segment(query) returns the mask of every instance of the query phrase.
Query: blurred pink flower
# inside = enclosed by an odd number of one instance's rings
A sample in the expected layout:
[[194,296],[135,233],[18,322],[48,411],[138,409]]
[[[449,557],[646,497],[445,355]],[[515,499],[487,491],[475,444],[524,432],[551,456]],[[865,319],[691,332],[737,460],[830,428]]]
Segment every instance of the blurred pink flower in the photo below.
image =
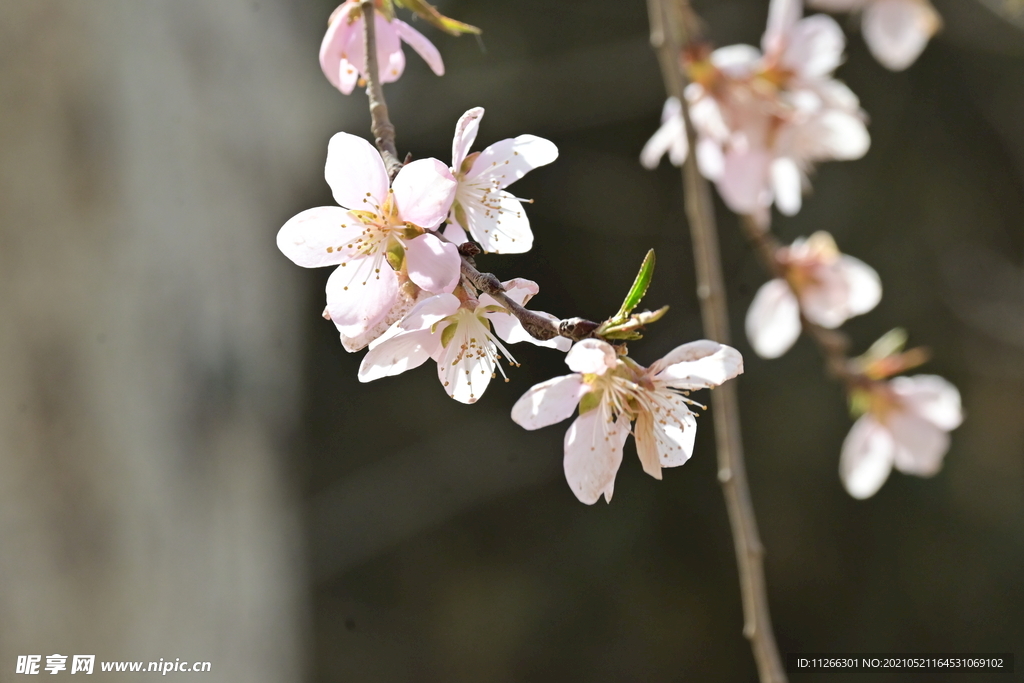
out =
[[[454,295],[445,293],[425,299],[415,306],[407,316],[370,344],[370,349],[360,365],[359,380],[365,382],[399,374],[422,364],[430,357],[438,363],[438,377],[449,396],[463,403],[474,403],[484,393],[497,368],[505,376],[499,361],[502,353],[511,364],[517,364],[499,339],[512,343],[524,341],[565,351],[569,349],[570,341],[562,336],[542,342],[529,335],[518,320],[493,298],[483,293],[478,300],[462,301]],[[538,290],[536,283],[522,278],[503,283],[508,297],[524,306]],[[538,312],[543,316],[555,321],[554,315]]]
[[866,44],[873,55],[883,66],[894,71],[900,71],[909,67],[923,51],[931,37],[942,27],[941,17],[928,0],[810,0],[809,4],[816,8],[833,13],[863,11],[862,30]]
[[933,476],[939,471],[950,441],[949,432],[959,426],[962,420],[960,395],[956,387],[941,377],[930,375],[918,375],[909,377],[898,377],[886,382],[876,382],[868,391],[865,403],[869,410],[855,422],[843,444],[840,461],[840,475],[846,489],[853,498],[864,499],[875,494],[888,477],[893,466],[904,473],[924,477]]
[[467,111],[458,121],[453,142],[453,157],[451,170],[458,183],[455,200],[452,207],[445,232],[447,238],[458,244],[466,241],[466,229],[484,251],[496,253],[524,253],[532,247],[533,235],[520,200],[503,190],[535,168],[553,162],[559,154],[556,146],[548,140],[531,135],[521,135],[513,139],[506,139],[490,145],[481,152],[468,153],[475,139],[485,110],[479,107]]
[[786,272],[786,279],[773,279],[762,286],[755,295],[746,317],[746,333],[755,353],[766,358],[776,358],[784,354],[795,342],[801,331],[800,312],[811,322],[829,329],[836,328],[849,318],[872,310],[881,299],[881,284],[876,271],[860,260],[840,253],[832,237],[826,232],[819,232],[806,239],[799,238],[789,247],[780,249],[777,258]]
[[[330,17],[328,30],[320,47],[320,61],[323,72],[333,86],[345,94],[351,93],[360,77],[365,78],[367,69],[365,52],[364,19],[358,0],[349,0],[336,8]],[[401,46],[402,41],[408,43],[427,63],[438,76],[444,75],[444,65],[437,48],[423,35],[406,23],[397,18],[388,19],[381,10],[374,11],[374,20],[379,78],[381,83],[395,82],[401,75],[405,66],[405,58]]]
[[604,341],[588,339],[576,344],[567,354],[566,362],[574,374],[554,378],[531,388],[513,407],[511,419],[530,431],[559,422],[571,416],[579,404],[579,415],[571,425],[564,439],[564,471],[570,487],[581,502],[593,505],[603,494],[609,503],[613,494],[615,477],[622,460],[624,444],[632,421],[638,454],[645,472],[657,479],[662,479],[661,468],[683,465],[692,455],[696,426],[695,416],[689,408],[688,391],[717,386],[743,372],[742,357],[735,349],[707,340],[695,341],[678,347],[648,368],[640,366]]
[[459,280],[461,260],[456,247],[425,231],[437,227],[445,218],[453,199],[456,184],[447,167],[436,159],[421,159],[405,165],[391,184],[379,153],[365,139],[340,132],[330,139],[325,176],[340,207],[321,207],[307,210],[290,219],[278,232],[277,245],[295,263],[304,267],[340,266],[331,274],[326,287],[328,315],[344,337],[357,338],[383,321],[399,298],[399,273],[421,289],[434,293],[451,292]]

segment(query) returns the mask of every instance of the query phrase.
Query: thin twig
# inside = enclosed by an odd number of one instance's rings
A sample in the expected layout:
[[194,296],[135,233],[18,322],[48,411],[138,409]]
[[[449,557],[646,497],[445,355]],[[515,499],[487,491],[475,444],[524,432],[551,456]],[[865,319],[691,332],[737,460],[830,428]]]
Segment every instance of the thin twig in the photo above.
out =
[[[689,41],[696,38],[695,31],[698,23],[686,0],[648,0],[651,28],[651,42],[658,54],[668,93],[681,101],[691,151],[683,168],[684,201],[693,244],[698,285],[697,289],[706,335],[722,343],[729,343],[728,311],[712,202],[707,182],[699,174],[694,153],[695,141],[683,92],[687,82],[679,61]],[[718,476],[722,486],[734,539],[744,612],[744,635],[749,639],[762,683],[786,683],[786,678],[772,630],[763,567],[764,550],[760,540],[745,471],[737,396],[734,383],[726,383],[711,393],[719,466]]]
[[395,139],[396,132],[390,118],[379,77],[375,29],[374,0],[363,0],[361,5],[364,21],[366,67],[365,81],[371,117],[371,131],[375,139],[375,143],[383,159],[390,178],[394,178],[403,165],[398,154]]

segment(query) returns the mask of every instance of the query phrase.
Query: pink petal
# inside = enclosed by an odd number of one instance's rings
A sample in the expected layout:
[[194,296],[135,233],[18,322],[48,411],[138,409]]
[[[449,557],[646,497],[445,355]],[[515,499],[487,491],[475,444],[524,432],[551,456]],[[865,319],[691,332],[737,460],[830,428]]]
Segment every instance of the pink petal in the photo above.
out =
[[[525,253],[531,249],[533,242],[533,234],[521,203],[508,192],[500,191],[496,198],[494,192],[488,193],[487,204],[477,200],[460,201],[465,213],[468,230],[484,251],[491,253]],[[498,207],[493,206],[497,199]]]
[[388,194],[388,177],[382,158],[376,149],[364,139],[344,132],[333,135],[329,143],[325,173],[325,177],[332,190],[335,200],[339,205],[348,209],[374,211],[386,201]]
[[775,203],[781,213],[791,216],[799,212],[802,202],[802,189],[803,179],[802,174],[794,160],[788,157],[782,157],[774,160],[771,165],[770,171]]
[[414,49],[424,60],[436,75],[442,76],[445,72],[443,61],[439,52],[432,42],[411,26],[396,18],[393,23],[402,39]]
[[454,222],[454,217],[451,217],[441,234],[450,242],[456,245],[460,245],[469,241],[469,238],[464,229]]
[[864,262],[847,255],[841,255],[840,260],[840,268],[847,285],[848,295],[847,306],[850,316],[859,315],[869,312],[880,302],[882,291],[880,279],[876,271]]
[[[290,219],[280,230],[277,236],[277,244],[282,253],[298,265],[309,268],[336,265],[345,260],[347,251],[342,248],[361,228],[361,224],[344,209],[337,207],[320,207],[304,211]],[[360,226],[354,233],[351,225]]]
[[863,18],[863,31],[865,40],[871,52],[882,65],[891,70],[898,71],[905,69],[916,60],[942,23],[938,14],[926,0],[876,0],[866,8]]
[[743,373],[743,362],[741,354],[734,348],[709,340],[698,340],[677,347],[663,358],[651,365],[649,372],[657,380],[664,381],[670,386],[682,389],[697,389],[717,386]]
[[766,283],[757,292],[747,313],[745,324],[747,336],[753,348],[758,355],[765,358],[776,358],[781,356],[795,343],[801,332],[798,302],[786,282],[781,279],[775,279]]
[[454,199],[457,184],[448,167],[434,157],[414,161],[404,166],[399,172],[392,185],[395,199],[401,219],[426,229],[433,229],[445,219]]
[[478,180],[495,184],[497,189],[503,189],[522,177],[531,170],[554,161],[558,154],[557,147],[548,140],[532,135],[521,135],[513,139],[506,139],[493,144],[486,148],[475,161],[466,178],[470,180]]
[[790,40],[790,36],[802,15],[802,2],[798,0],[772,0],[769,4],[767,24],[762,40],[762,49],[766,55],[776,55],[784,49]]
[[789,40],[782,58],[782,64],[806,79],[815,79],[828,76],[838,67],[842,60],[845,43],[845,37],[842,30],[835,20],[825,15],[815,15],[803,19],[796,23],[789,35]]
[[344,94],[349,94],[354,90],[355,86],[358,82],[360,75],[358,68],[353,64],[347,60],[342,60],[339,66],[340,76],[340,82],[338,86],[339,90]]
[[869,498],[877,492],[888,477],[893,464],[895,447],[891,434],[870,415],[864,415],[855,422],[843,443],[840,460],[840,476],[847,491],[853,498],[862,499]]
[[[343,59],[342,54],[354,25],[349,25],[348,16],[351,10],[355,6],[350,6],[337,15],[330,24],[321,44],[319,55],[319,59],[323,72],[331,84],[336,88],[341,89],[341,82],[339,68]],[[358,25],[362,26],[361,19]]]
[[440,335],[432,334],[429,329],[409,332],[402,329],[395,324],[389,331],[398,330],[393,334],[386,334],[371,343],[369,352],[364,357],[359,367],[358,378],[360,382],[367,382],[389,376],[393,376],[419,366],[429,359],[436,347],[440,346]]
[[539,286],[536,282],[523,278],[515,278],[501,283],[508,298],[524,307],[539,291]]
[[606,342],[595,339],[585,339],[575,344],[566,355],[565,363],[575,372],[586,374],[603,374],[608,370],[614,368],[617,362],[617,355],[614,348]]
[[433,293],[451,292],[459,281],[461,261],[456,244],[441,242],[435,235],[425,234],[405,242],[405,255],[409,278],[417,285],[423,289]]
[[534,386],[523,395],[515,404],[511,414],[512,420],[527,430],[535,430],[561,421],[571,416],[583,395],[589,391],[580,374],[573,374],[550,379]]
[[409,331],[423,330],[430,327],[447,317],[455,314],[459,309],[461,304],[457,297],[448,293],[444,293],[425,299],[414,306],[406,316],[397,324],[403,329]]
[[388,83],[397,81],[401,76],[404,71],[406,62],[404,54],[401,49],[389,54],[387,61],[379,62],[380,79],[381,83]]
[[[360,76],[365,76],[366,66],[364,21],[361,16],[353,25],[342,51],[342,72],[341,77],[344,85],[346,80],[351,81],[350,92]],[[355,69],[355,74],[344,68],[346,62]]]
[[887,416],[887,424],[896,446],[894,463],[897,469],[907,474],[925,477],[934,476],[941,468],[943,458],[949,447],[950,439],[948,432],[926,419],[909,411],[896,411]]
[[577,498],[585,504],[594,504],[603,493],[607,501],[611,501],[616,473],[621,463],[624,443],[629,432],[629,422],[621,417],[615,423],[607,420],[600,409],[594,409],[577,418],[567,431],[564,441],[564,469],[567,481]]
[[815,273],[819,281],[807,284],[801,292],[800,303],[805,317],[812,322],[828,329],[834,329],[846,321],[850,316],[848,305],[850,292],[846,278],[839,262],[818,268]]
[[401,76],[405,63],[404,55],[402,53],[400,37],[396,26],[397,20],[390,22],[379,12],[375,12],[376,43],[379,77],[382,83],[394,82]]
[[326,287],[328,313],[341,333],[349,337],[355,337],[371,328],[384,318],[397,300],[397,278],[394,271],[386,263],[376,272],[374,258],[362,258],[338,267],[329,278]]
[[763,150],[755,148],[744,152],[732,150],[726,153],[721,177],[715,182],[720,194],[731,210],[741,214],[752,214],[770,203],[769,176],[770,154]]
[[955,386],[943,378],[935,375],[917,375],[909,377],[896,377],[890,381],[890,387],[902,400],[907,409],[928,420],[940,428],[948,431],[957,428],[962,422],[961,398],[959,392]]
[[463,162],[477,135],[480,122],[484,114],[484,110],[481,106],[466,111],[460,118],[457,123],[452,146],[452,173],[458,173]]

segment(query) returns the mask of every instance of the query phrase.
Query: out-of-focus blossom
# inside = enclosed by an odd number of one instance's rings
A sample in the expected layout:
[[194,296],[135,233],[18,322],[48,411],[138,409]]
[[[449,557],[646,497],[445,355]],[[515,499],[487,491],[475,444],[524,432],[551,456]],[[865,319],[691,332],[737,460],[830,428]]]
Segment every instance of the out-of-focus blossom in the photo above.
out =
[[[364,29],[364,17],[358,0],[349,0],[335,9],[329,20],[329,27],[320,47],[320,61],[323,72],[333,86],[345,94],[350,94],[361,77],[365,78],[367,74]],[[395,17],[390,18],[379,8],[374,14],[374,22],[379,79],[381,83],[395,82],[401,75],[405,66],[405,58],[401,46],[402,41],[408,43],[427,63],[438,76],[444,75],[444,65],[437,48],[424,36],[408,24]]]
[[949,432],[959,426],[962,420],[960,395],[956,387],[941,377],[930,375],[918,375],[907,377],[898,377],[886,382],[875,382],[865,389],[857,389],[863,394],[855,402],[866,407],[866,411],[853,425],[842,446],[840,465],[840,475],[846,489],[854,498],[865,499],[875,494],[886,480],[893,466],[904,473],[925,477],[933,476],[939,471],[950,442]]
[[640,154],[640,161],[645,168],[652,169],[656,168],[662,157],[667,153],[672,164],[680,167],[684,162],[688,153],[688,142],[680,100],[674,97],[669,97],[663,107],[661,126],[645,145]]
[[[537,340],[528,334],[518,319],[509,314],[505,308],[489,295],[483,293],[478,300],[460,299],[452,294],[445,293],[422,300],[406,316],[373,342],[359,369],[359,380],[365,382],[398,374],[421,365],[429,358],[437,361],[439,378],[449,396],[463,403],[474,403],[484,393],[497,368],[504,377],[504,371],[499,362],[502,353],[511,364],[517,364],[499,339],[512,343],[524,341],[565,351],[571,342],[560,336],[546,341]],[[524,306],[538,290],[536,283],[522,278],[503,283],[508,298]],[[555,316],[537,311],[542,316],[555,320]]]
[[692,455],[696,426],[695,416],[688,406],[695,404],[686,396],[690,391],[717,386],[743,372],[742,358],[736,350],[713,341],[703,340],[681,345],[647,368],[618,353],[614,347],[600,340],[588,339],[578,343],[567,353],[566,362],[574,374],[554,378],[531,388],[513,407],[512,419],[526,429],[533,430],[559,422],[571,416],[579,404],[579,415],[569,428],[564,440],[564,471],[570,487],[581,502],[593,505],[603,494],[609,503],[613,494],[615,477],[622,460],[624,444],[632,421],[638,454],[645,472],[661,480],[661,468],[683,465]]
[[[437,159],[421,159],[403,166],[391,185],[380,154],[365,139],[340,132],[330,139],[325,176],[340,207],[319,207],[302,212],[288,221],[278,233],[277,244],[282,252],[301,267],[339,266],[329,278],[326,288],[328,314],[344,338],[362,338],[388,316],[393,307],[400,302],[399,289],[407,282],[431,293],[451,292],[459,280],[461,260],[457,248],[424,231],[435,228],[444,220],[453,199],[456,184],[447,167]],[[407,292],[401,300],[415,300],[416,295]]]
[[826,232],[819,232],[806,239],[797,239],[791,246],[780,249],[776,257],[785,272],[785,279],[777,278],[765,283],[755,295],[747,314],[745,326],[748,338],[757,355],[767,358],[776,358],[784,354],[795,342],[801,331],[800,312],[811,322],[829,329],[836,328],[851,317],[863,314],[873,309],[881,299],[881,283],[876,271],[859,259],[840,253],[832,237]]
[[[830,76],[841,62],[845,39],[837,23],[823,14],[800,19],[801,3],[775,0],[770,6],[768,26],[762,40],[763,53],[752,46],[736,45],[718,49],[709,54],[691,53],[687,64],[692,82],[684,92],[697,138],[695,153],[702,175],[715,182],[724,201],[734,212],[756,216],[764,224],[774,202],[782,213],[791,215],[800,211],[803,191],[809,186],[808,173],[817,161],[859,159],[871,144],[857,98],[847,87]],[[676,160],[685,158],[683,121],[674,122],[674,105],[666,104],[667,120],[645,147],[642,161],[649,167],[656,165],[658,157],[675,144]]]
[[524,253],[532,247],[533,235],[520,200],[504,189],[533,169],[553,162],[559,154],[556,146],[548,140],[531,135],[521,135],[513,139],[502,140],[489,146],[481,152],[468,153],[475,139],[485,110],[479,107],[467,111],[458,121],[453,142],[453,157],[451,170],[458,183],[455,200],[452,206],[445,235],[452,242],[459,243],[466,242],[466,229],[486,252],[503,253]]
[[834,13],[862,11],[862,31],[869,50],[882,65],[893,71],[901,71],[910,66],[922,52],[931,38],[942,26],[941,17],[928,0],[810,0],[809,4],[815,8]]

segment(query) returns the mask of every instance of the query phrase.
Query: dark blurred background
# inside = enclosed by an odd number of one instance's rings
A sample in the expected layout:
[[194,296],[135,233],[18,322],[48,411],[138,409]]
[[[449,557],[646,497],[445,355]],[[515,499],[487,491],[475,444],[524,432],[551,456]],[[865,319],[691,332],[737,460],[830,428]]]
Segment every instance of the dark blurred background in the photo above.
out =
[[[355,378],[362,354],[345,354],[333,326],[319,318],[328,271],[303,271],[280,255],[273,240],[280,225],[306,207],[334,204],[322,173],[328,138],[339,129],[369,137],[365,97],[334,92],[319,71],[316,53],[334,2],[318,0],[117,1],[9,0],[0,7],[0,673],[8,681],[18,654],[95,653],[98,660],[189,659],[212,661],[210,680],[476,683],[534,681],[755,681],[742,621],[733,547],[716,475],[711,415],[701,418],[694,458],[658,482],[643,474],[629,443],[611,505],[582,506],[566,485],[561,469],[563,425],[526,433],[507,418],[513,402],[533,384],[566,371],[561,354],[523,344],[513,350],[522,365],[470,407],[446,398],[430,366],[363,386]],[[1024,36],[1014,4],[939,0],[946,26],[908,72],[888,73],[868,55],[854,20],[838,17],[848,32],[848,60],[838,71],[870,115],[871,149],[863,160],[820,165],[801,214],[773,222],[783,241],[827,229],[843,250],[876,267],[886,290],[878,309],[846,325],[858,352],[896,325],[934,352],[924,371],[943,375],[960,387],[966,413],[941,473],[930,481],[894,473],[876,497],[858,503],[844,492],[837,475],[839,449],[850,423],[842,393],[807,340],[778,361],[760,361],[740,334],[746,306],[765,278],[728,212],[718,207],[734,334],[747,363],[739,383],[750,483],[763,541],[775,633],[783,652],[1024,652]],[[407,74],[385,89],[402,152],[448,160],[455,121],[470,106],[487,108],[476,148],[525,132],[556,142],[561,157],[514,185],[528,206],[536,241],[529,255],[479,257],[481,269],[540,283],[539,309],[599,319],[615,311],[648,247],[657,249],[658,269],[644,304],[672,309],[630,353],[643,363],[702,335],[678,169],[642,170],[638,150],[657,127],[664,93],[648,37],[644,2],[448,1],[441,11],[483,28],[483,39],[449,37],[417,22],[443,54],[448,74],[437,79],[409,48]],[[695,4],[717,44],[758,43],[768,10],[764,0],[722,0]],[[966,674],[932,674],[930,681],[967,681]]]

